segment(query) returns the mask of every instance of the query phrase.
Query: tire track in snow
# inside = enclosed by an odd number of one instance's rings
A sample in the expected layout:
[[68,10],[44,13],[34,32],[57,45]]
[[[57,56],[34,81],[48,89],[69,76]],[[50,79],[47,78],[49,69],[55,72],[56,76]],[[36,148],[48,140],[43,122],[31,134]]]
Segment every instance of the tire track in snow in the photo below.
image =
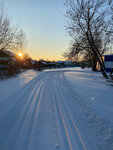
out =
[[[48,77],[48,79],[45,85],[44,86],[44,91],[42,92],[41,101],[39,116],[36,124],[37,124],[36,130],[35,134],[36,133],[38,134],[34,135],[35,139],[37,139],[35,148],[41,150],[46,150],[44,149],[50,150],[48,149],[57,150],[59,149],[59,144],[58,144],[56,124],[54,108],[53,104],[52,93],[52,88],[53,88],[51,84],[52,80],[51,81],[53,73],[51,72]],[[33,149],[33,141],[31,141],[31,143],[29,147],[29,150],[31,150],[32,147]],[[33,139],[32,136],[31,139]]]
[[54,98],[56,107],[57,120],[59,123],[59,127],[58,127],[60,131],[59,137],[60,136],[62,136],[63,143],[65,148],[63,149],[69,150],[67,149],[72,149],[72,147],[69,136],[69,133],[68,133],[66,125],[63,114],[59,103],[59,95],[58,97],[59,93],[57,87],[57,81],[56,80],[58,79],[54,79],[54,83],[53,88],[54,86],[54,92],[53,90],[54,94]]
[[[4,141],[2,139],[3,143],[2,143],[3,145],[2,145],[2,148],[1,149],[3,149],[3,150],[9,150],[9,149],[13,149],[13,147],[16,147],[16,148],[14,148],[14,149],[16,149],[16,150],[19,149],[19,147],[24,147],[25,145],[23,146],[24,143],[23,142],[24,142],[24,140],[23,141],[21,139],[23,139],[26,136],[26,132],[25,131],[27,130],[27,127],[32,119],[32,122],[33,122],[33,119],[32,118],[34,118],[35,116],[33,117],[34,114],[35,114],[36,108],[38,104],[38,100],[37,100],[37,97],[40,92],[43,86],[44,83],[46,82],[47,79],[46,79],[46,77],[43,76],[42,77],[41,76],[39,82],[37,83],[37,81],[39,79],[33,80],[33,82],[31,82],[33,86],[34,85],[34,80],[36,84],[35,87],[33,89],[29,87],[29,88],[25,90],[25,92],[24,93],[22,93],[21,98],[23,97],[25,100],[24,106],[22,106],[22,111],[21,112],[20,111],[18,112],[19,114],[18,114],[19,115],[18,118],[16,120],[15,119],[13,120],[14,121],[12,125],[12,126],[9,132],[9,136],[7,135],[5,136]],[[13,113],[15,112],[15,113],[18,113],[16,112],[15,108],[17,108],[18,111],[18,107],[20,103],[20,101],[23,101],[21,99],[18,99],[17,103],[13,106],[13,108],[8,112],[8,115],[6,116],[6,119],[4,120],[5,121],[7,118],[10,118],[10,114],[14,115],[14,114],[12,114],[12,111],[13,111]],[[26,93],[28,89],[30,88],[31,91],[30,91],[31,94],[26,99],[24,97],[26,97]],[[30,125],[29,129],[30,129],[32,124]],[[29,138],[27,139],[27,142],[29,141]],[[17,145],[18,145],[18,148],[17,148]],[[45,78],[43,79],[43,77]],[[6,121],[6,123],[8,122]],[[16,145],[16,146],[13,146]],[[16,107],[14,108],[14,107]],[[9,128],[7,127],[7,128]],[[7,133],[8,134],[8,132]],[[15,137],[15,136],[17,136]],[[9,139],[11,139],[9,140]],[[15,143],[14,142],[15,141]],[[22,141],[20,142],[20,141]],[[27,143],[26,144],[27,145]],[[42,79],[41,78],[42,78]],[[23,104],[23,103],[22,104]],[[35,108],[35,109],[34,109]],[[14,110],[13,109],[14,109]],[[29,134],[30,134],[30,133]],[[5,139],[6,138],[6,139]],[[4,143],[4,144],[3,144]],[[20,144],[19,143],[20,143]],[[23,143],[23,144],[22,144]],[[12,147],[12,148],[11,148]]]
[[[62,139],[63,137],[64,139],[65,150],[76,150],[74,149],[79,150],[87,150],[87,149],[84,142],[76,125],[68,109],[67,108],[65,103],[63,103],[64,101],[64,97],[62,91],[61,93],[61,88],[59,80],[59,73],[58,73],[54,82],[55,82],[54,85],[56,85],[55,91],[54,92],[56,93],[54,97],[56,97],[56,103],[55,101],[57,109],[58,120],[61,116],[62,123],[61,125],[61,121],[59,121],[61,126],[63,125],[63,126],[65,133],[65,134],[61,131],[60,131],[62,135]],[[66,147],[66,143],[67,141],[68,145]],[[79,147],[78,145],[79,142]],[[76,134],[76,138],[75,136]]]
[[[5,111],[8,115],[8,111],[12,110],[10,109],[13,108],[16,103],[23,98],[23,96],[22,98],[23,94],[28,92],[28,90],[30,90],[29,92],[31,92],[31,87],[31,85],[33,89],[34,87],[37,83],[39,81],[40,81],[41,78],[48,74],[49,73],[44,73],[46,72],[42,73],[36,77],[28,83],[21,88],[21,89],[17,91],[13,94],[7,99],[4,99],[0,101],[0,109],[1,111],[3,107],[8,105],[9,106],[5,108],[6,110]],[[4,115],[3,113],[2,115]]]
[[[76,124],[75,118],[74,120],[73,117],[70,112],[69,108],[65,99],[61,86],[60,78],[58,78],[58,90],[60,86],[60,88],[59,92],[62,100],[61,103],[61,105],[64,109],[66,116],[68,116],[68,117],[72,131],[73,135],[75,139],[75,142],[77,140],[78,141],[77,144],[78,142],[80,147],[78,147],[78,149],[81,148],[79,149],[87,150],[87,146],[86,148],[85,142],[82,137],[82,135],[81,135],[79,130]],[[77,135],[77,138],[74,136]]]
[[54,111],[55,120],[56,124],[56,134],[58,143],[57,148],[57,149],[64,150],[65,150],[65,147],[63,141],[62,133],[59,127],[60,127],[60,123],[59,120],[61,119],[60,116],[60,114],[58,118],[58,113],[59,113],[57,107],[57,105],[55,99],[56,99],[54,85],[55,87],[54,80],[54,75],[52,75],[51,81],[52,79],[51,88],[52,96],[52,100]]
[[[22,127],[20,131],[19,135],[17,139],[17,141],[15,145],[16,149],[15,147],[14,150],[17,149],[15,150],[29,149],[29,143],[31,140],[31,139],[35,140],[34,139],[33,137],[36,133],[35,129],[36,130],[37,123],[36,125],[36,120],[38,120],[38,116],[40,108],[41,98],[43,92],[43,88],[47,80],[46,76],[44,80],[43,78],[42,81],[40,81],[38,88],[36,90],[35,96],[34,94],[32,101],[32,104],[31,104],[25,119]],[[33,147],[32,145],[32,149],[35,149],[36,148],[35,143]],[[27,140],[28,143],[25,146],[25,144]],[[26,138],[28,136],[29,137],[26,141]],[[31,125],[30,121],[31,122],[32,119],[32,125]],[[24,126],[27,124],[27,127]],[[28,135],[26,136],[26,133]],[[34,134],[33,132],[34,130]]]
[[39,113],[40,109],[43,109],[41,108],[40,107],[42,99],[42,95],[44,90],[44,87],[48,79],[48,75],[45,80],[44,78],[44,83],[42,85],[40,89],[40,92],[37,98],[39,99],[38,102],[39,103],[35,106],[37,106],[34,119],[31,133],[29,141],[28,148],[26,149],[30,150],[33,149],[31,150],[36,150],[37,148],[37,132],[38,124],[37,123],[39,118],[37,117],[39,117]]

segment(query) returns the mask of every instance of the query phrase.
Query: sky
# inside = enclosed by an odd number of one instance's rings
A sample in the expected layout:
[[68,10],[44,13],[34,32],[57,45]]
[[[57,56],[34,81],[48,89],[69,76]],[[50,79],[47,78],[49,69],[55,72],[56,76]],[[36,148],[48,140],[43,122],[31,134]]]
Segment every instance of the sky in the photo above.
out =
[[29,54],[33,59],[58,60],[63,60],[62,53],[66,51],[68,49],[69,45],[69,37],[65,29],[66,21],[65,12],[65,8],[64,4],[65,0],[3,0],[4,6],[6,11],[10,17],[13,24],[19,24],[20,27],[22,27],[26,34],[26,38],[27,42],[25,49],[25,52]]

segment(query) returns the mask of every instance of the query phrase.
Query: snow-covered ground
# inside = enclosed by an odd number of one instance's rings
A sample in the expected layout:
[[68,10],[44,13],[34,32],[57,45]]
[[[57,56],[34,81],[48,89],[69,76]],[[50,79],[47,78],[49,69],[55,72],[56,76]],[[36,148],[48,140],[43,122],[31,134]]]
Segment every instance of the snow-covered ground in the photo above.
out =
[[30,70],[26,71],[14,77],[2,80],[0,80],[0,101],[4,99],[6,99],[10,96],[17,91],[18,92],[23,86],[29,82],[34,78],[38,76],[39,73],[37,71],[33,70]]
[[66,68],[64,69],[59,69],[47,70],[39,72],[33,70],[29,70],[20,74],[16,77],[14,77],[1,81],[0,79],[0,150],[66,150],[113,150],[113,118],[112,120],[113,112],[113,85],[105,80],[100,73],[93,72],[89,69],[73,68]]

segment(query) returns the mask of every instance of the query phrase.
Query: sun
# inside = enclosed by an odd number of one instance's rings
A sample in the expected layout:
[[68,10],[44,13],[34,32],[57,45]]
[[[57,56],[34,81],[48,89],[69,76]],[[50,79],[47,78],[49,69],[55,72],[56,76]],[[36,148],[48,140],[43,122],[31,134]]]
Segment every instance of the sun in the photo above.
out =
[[18,56],[22,57],[23,54],[20,52],[19,51]]

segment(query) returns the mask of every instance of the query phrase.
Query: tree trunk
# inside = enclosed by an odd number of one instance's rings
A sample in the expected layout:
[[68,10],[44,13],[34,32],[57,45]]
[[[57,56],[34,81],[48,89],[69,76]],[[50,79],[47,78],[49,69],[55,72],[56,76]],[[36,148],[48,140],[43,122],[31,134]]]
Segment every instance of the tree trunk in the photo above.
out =
[[106,67],[102,65],[105,65],[103,64],[102,63],[101,61],[98,57],[98,61],[100,65],[101,69],[101,71],[104,77],[107,79],[108,77],[104,68]]
[[[87,38],[88,38],[89,44],[90,44],[92,51],[94,54],[97,60],[99,63],[101,68],[101,72],[102,72],[104,78],[106,78],[107,79],[108,77],[105,70],[105,65],[104,65],[104,62],[101,55],[100,55],[100,52],[98,57],[98,49],[94,43],[93,39],[91,34],[91,41],[88,34],[87,34]],[[91,33],[91,32],[90,32]],[[101,57],[100,57],[101,56]]]
[[92,71],[97,71],[96,66],[97,62],[95,56],[90,53],[90,60]]

